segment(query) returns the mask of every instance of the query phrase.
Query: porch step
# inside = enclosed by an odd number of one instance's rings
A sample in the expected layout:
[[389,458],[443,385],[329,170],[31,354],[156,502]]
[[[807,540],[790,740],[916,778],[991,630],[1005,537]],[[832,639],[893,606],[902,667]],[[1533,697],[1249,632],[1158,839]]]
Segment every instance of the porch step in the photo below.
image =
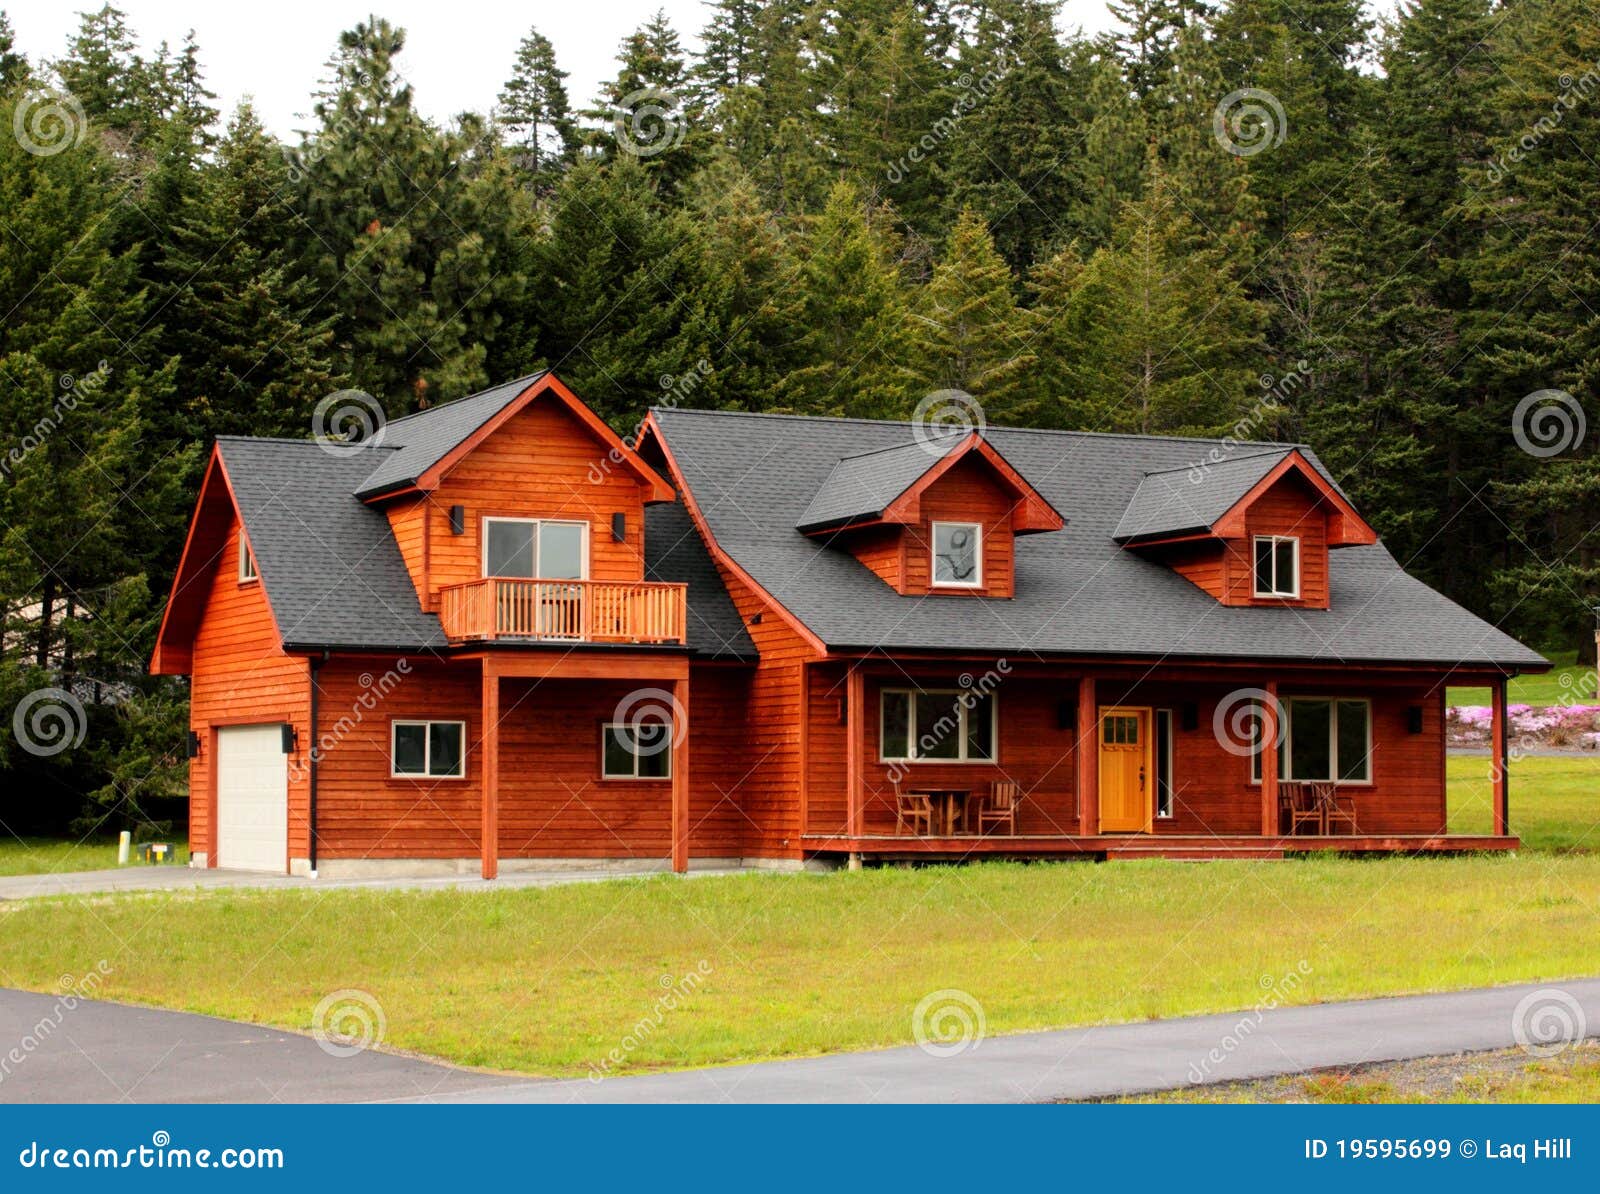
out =
[[1106,860],[1164,859],[1169,860],[1204,861],[1227,859],[1260,860],[1283,860],[1286,852],[1281,848],[1216,845],[1210,846],[1150,846],[1108,848],[1105,853]]

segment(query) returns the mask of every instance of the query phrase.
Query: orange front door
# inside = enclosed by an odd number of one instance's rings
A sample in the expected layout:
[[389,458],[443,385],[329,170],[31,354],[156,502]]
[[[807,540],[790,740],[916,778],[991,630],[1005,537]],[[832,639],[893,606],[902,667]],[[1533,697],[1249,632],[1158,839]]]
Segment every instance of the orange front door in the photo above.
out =
[[1150,710],[1143,708],[1109,708],[1102,711],[1100,719],[1099,774],[1100,832],[1148,832],[1151,828],[1153,775],[1151,765]]

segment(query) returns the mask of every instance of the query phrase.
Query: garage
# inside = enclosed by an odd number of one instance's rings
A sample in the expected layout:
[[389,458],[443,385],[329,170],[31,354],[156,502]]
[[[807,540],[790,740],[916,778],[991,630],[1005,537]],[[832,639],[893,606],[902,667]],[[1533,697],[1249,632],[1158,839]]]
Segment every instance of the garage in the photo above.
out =
[[288,760],[283,751],[282,725],[272,724],[220,728],[217,733],[217,865],[231,869],[284,873],[287,869],[287,820]]

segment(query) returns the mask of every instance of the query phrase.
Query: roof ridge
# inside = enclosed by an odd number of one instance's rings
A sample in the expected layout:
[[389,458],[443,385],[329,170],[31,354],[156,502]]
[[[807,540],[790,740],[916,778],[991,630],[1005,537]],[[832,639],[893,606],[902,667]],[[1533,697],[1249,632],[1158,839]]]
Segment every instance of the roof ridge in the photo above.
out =
[[[254,436],[231,434],[219,434],[213,437],[216,442],[256,443],[277,443],[310,446],[322,448],[324,441],[309,437],[267,436]],[[370,449],[398,450],[397,446],[367,441],[359,445],[345,444],[349,447],[359,446]]]
[[[1188,442],[1204,444],[1247,443],[1264,448],[1274,448],[1311,450],[1311,445],[1301,441],[1241,441],[1229,436],[1189,436],[1142,433],[1029,427],[1004,424],[986,424],[980,428],[968,428],[986,433],[996,431],[1076,437],[1127,439],[1151,442]],[[915,426],[914,421],[905,419],[875,419],[851,416],[804,415],[800,414],[652,405],[646,410],[668,414],[686,414],[842,424],[860,424],[872,426]]]
[[393,419],[386,420],[385,426],[391,426],[434,413],[453,406],[523,382],[529,383],[549,373],[550,369],[543,369],[487,387],[476,392],[430,406]]
[[[914,436],[908,440],[880,448],[844,455],[838,458],[840,463],[849,460],[853,460],[893,451],[899,451],[912,447],[924,448],[928,441],[919,439]],[[971,431],[965,432],[942,433],[939,438],[947,438],[964,440]]]
[[[1266,456],[1286,456],[1290,452],[1300,449],[1300,445],[1275,445],[1263,451],[1254,451],[1234,456],[1227,460],[1209,462],[1208,467],[1219,467],[1231,463],[1237,463]],[[1193,463],[1167,468],[1148,470],[1143,473],[1142,477],[1150,477],[1179,472],[1188,472],[1199,466]]]

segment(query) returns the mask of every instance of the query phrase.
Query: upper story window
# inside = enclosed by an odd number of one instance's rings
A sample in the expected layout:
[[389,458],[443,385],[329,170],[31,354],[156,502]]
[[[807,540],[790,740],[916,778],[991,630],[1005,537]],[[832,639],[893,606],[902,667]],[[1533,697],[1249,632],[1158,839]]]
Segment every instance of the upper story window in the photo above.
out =
[[977,523],[933,522],[932,527],[932,583],[937,586],[966,587],[981,587],[983,583],[982,572],[982,525]]
[[1254,559],[1254,596],[1262,597],[1297,598],[1300,592],[1299,573],[1299,538],[1287,536],[1256,536],[1253,541]]
[[483,571],[486,577],[557,579],[585,579],[587,572],[587,524],[582,522],[507,518],[485,518],[484,523]]
[[239,556],[238,579],[241,584],[258,580],[258,573],[252,550],[249,545],[242,527],[238,537]]

